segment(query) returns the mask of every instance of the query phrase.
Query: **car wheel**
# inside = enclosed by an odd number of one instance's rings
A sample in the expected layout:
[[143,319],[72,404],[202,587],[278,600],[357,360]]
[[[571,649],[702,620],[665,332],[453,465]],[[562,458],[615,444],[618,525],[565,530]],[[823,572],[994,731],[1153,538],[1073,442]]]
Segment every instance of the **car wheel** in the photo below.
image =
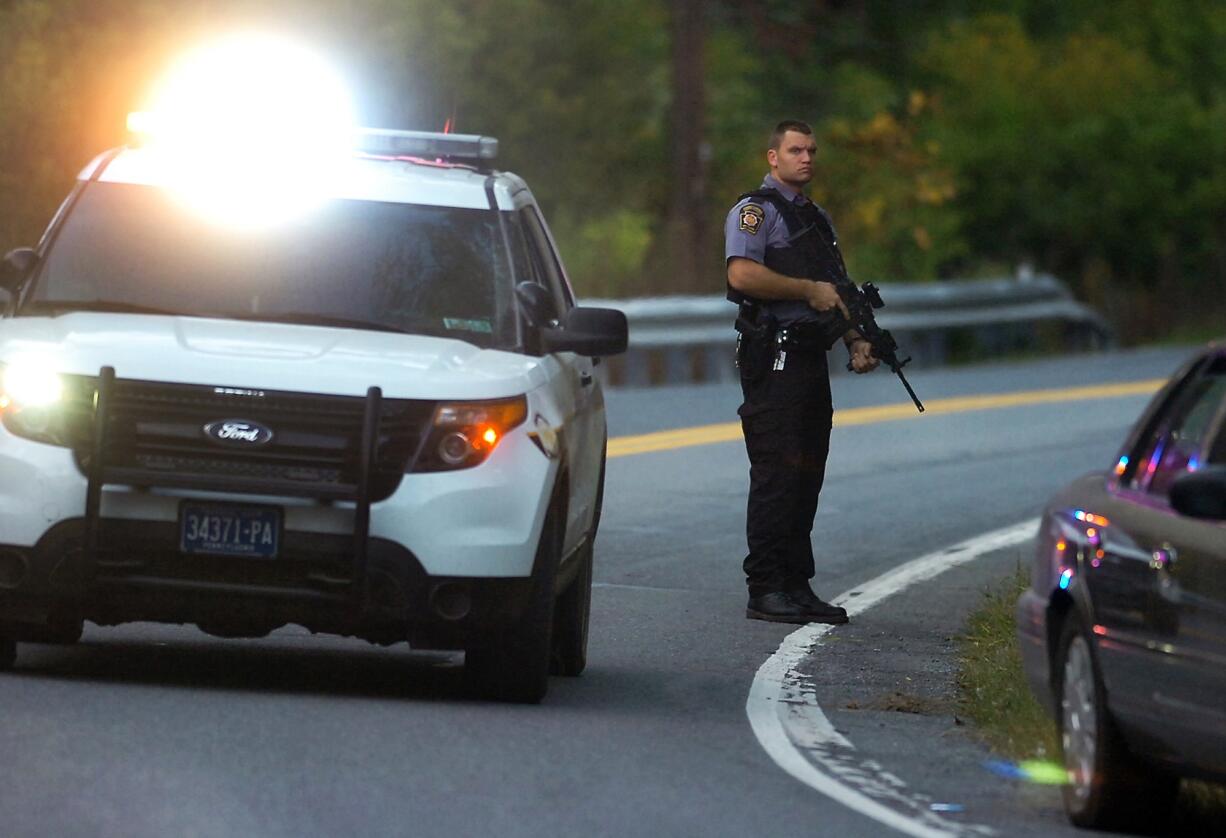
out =
[[1124,826],[1131,830],[1152,828],[1161,824],[1169,813],[1178,790],[1178,778],[1145,765],[1130,752],[1110,715],[1105,688],[1089,635],[1076,616],[1070,616],[1064,625],[1058,650],[1055,670],[1059,678],[1059,730],[1064,763],[1070,780],[1063,788],[1064,805],[1069,818],[1077,826],[1101,829]]
[[0,671],[6,671],[12,668],[16,660],[16,641],[5,637],[0,637]]
[[597,490],[589,540],[594,542],[601,520],[605,485],[607,457],[607,434],[602,449]]
[[54,620],[44,625],[36,625],[6,626],[3,630],[9,632],[23,642],[58,645],[72,645],[80,641],[83,634],[83,622],[79,620]]
[[539,703],[547,692],[552,652],[552,636],[555,603],[554,586],[562,545],[564,516],[555,514],[556,506],[546,518],[535,562],[536,569],[530,601],[519,621],[508,630],[493,637],[485,637],[466,648],[465,665],[466,673],[482,693],[497,700],[519,703]]
[[559,597],[555,607],[554,644],[551,674],[572,677],[580,675],[585,668],[591,605],[591,590],[593,570],[593,546],[590,538],[581,549],[576,559],[579,563],[575,578]]

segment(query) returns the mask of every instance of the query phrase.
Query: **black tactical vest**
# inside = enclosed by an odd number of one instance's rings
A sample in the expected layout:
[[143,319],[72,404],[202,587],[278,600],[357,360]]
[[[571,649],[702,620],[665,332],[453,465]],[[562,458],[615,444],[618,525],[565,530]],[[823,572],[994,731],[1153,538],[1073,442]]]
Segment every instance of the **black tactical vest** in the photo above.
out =
[[[738,200],[752,199],[770,202],[780,214],[788,230],[789,247],[766,247],[764,265],[771,270],[786,276],[832,282],[846,273],[831,225],[818,207],[811,202],[799,207],[774,189],[765,187],[744,194]],[[728,299],[739,304],[754,301],[729,286],[727,294]]]
[[761,188],[743,197],[770,201],[780,214],[788,230],[789,247],[766,247],[765,264],[770,269],[787,276],[832,281],[844,272],[833,229],[820,209],[810,201],[801,207],[788,200],[775,189]]

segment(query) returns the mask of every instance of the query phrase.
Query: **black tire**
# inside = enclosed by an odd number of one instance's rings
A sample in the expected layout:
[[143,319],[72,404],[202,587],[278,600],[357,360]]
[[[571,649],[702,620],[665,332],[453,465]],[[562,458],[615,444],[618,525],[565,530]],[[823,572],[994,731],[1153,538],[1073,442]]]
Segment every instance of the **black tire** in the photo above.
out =
[[1129,750],[1110,714],[1105,687],[1090,634],[1074,613],[1065,621],[1056,653],[1053,672],[1057,680],[1057,720],[1064,763],[1070,774],[1070,782],[1063,787],[1064,806],[1070,821],[1079,827],[1150,832],[1166,823],[1178,792],[1178,778],[1144,763]]
[[572,677],[580,675],[586,667],[591,601],[591,590],[593,570],[593,545],[589,538],[575,559],[579,564],[575,577],[564,592],[559,596],[555,606],[553,655],[551,663],[551,674]]
[[552,507],[543,527],[535,563],[536,568],[530,601],[519,621],[509,629],[492,637],[484,637],[466,649],[465,667],[467,675],[481,693],[496,700],[517,703],[539,703],[547,693],[552,651],[552,636],[555,600],[554,587],[562,545],[564,518]]
[[577,559],[580,563],[575,579],[559,597],[555,608],[554,647],[550,674],[576,678],[586,669],[591,603],[591,589],[593,574],[594,540],[598,530],[602,513],[606,465],[607,437],[602,454],[591,528],[586,543]]
[[4,629],[22,642],[57,645],[73,645],[80,641],[83,634],[83,622],[78,620],[56,620],[44,625],[24,625],[16,627],[10,626]]
[[593,518],[588,541],[593,544],[601,521],[606,474],[607,454],[607,434],[602,447],[601,461],[599,472],[597,493],[595,501]]
[[8,671],[14,666],[16,659],[16,642],[10,638],[4,637],[0,637],[0,671]]

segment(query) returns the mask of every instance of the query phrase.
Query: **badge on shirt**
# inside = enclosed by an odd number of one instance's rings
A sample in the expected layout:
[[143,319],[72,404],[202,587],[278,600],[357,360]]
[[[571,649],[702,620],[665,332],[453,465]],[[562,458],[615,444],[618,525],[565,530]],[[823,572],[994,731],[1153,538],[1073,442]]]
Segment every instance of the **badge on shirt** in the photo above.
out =
[[764,220],[764,212],[763,208],[757,205],[751,203],[745,205],[740,211],[739,229],[752,235],[756,235],[760,228]]

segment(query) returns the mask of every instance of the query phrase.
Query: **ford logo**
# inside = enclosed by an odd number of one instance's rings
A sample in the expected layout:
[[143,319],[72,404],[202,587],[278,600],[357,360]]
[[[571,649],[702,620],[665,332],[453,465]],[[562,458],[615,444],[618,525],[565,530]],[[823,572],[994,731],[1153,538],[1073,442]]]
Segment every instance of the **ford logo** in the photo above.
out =
[[257,422],[240,419],[223,419],[211,422],[203,426],[203,431],[206,436],[217,443],[225,445],[248,446],[264,446],[272,440],[274,435],[271,429]]

